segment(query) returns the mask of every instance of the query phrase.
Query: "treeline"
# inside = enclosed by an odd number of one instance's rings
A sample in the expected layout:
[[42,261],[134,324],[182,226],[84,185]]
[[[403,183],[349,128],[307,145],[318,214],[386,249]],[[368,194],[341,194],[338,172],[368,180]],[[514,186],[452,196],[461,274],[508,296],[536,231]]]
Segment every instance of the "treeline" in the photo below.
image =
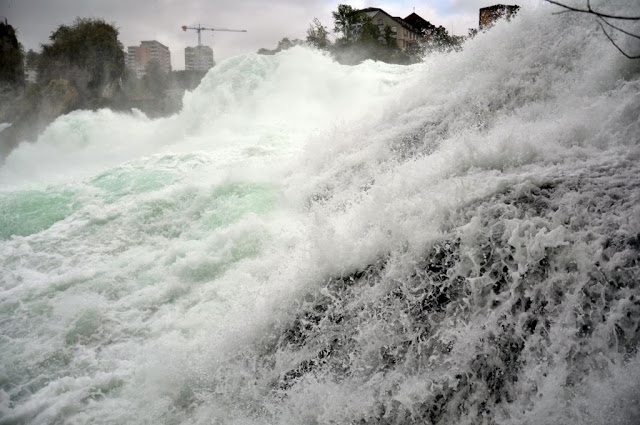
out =
[[[308,27],[306,40],[291,40],[287,38],[282,39],[275,50],[259,49],[258,54],[273,54],[296,45],[305,44],[329,53],[341,64],[356,64],[368,59],[397,64],[409,64],[423,60],[426,55],[435,52],[460,50],[464,37],[450,35],[444,27],[431,25],[426,27],[417,29],[420,34],[420,43],[413,43],[407,50],[402,50],[398,45],[395,33],[390,26],[386,25],[382,28],[374,23],[371,17],[346,4],[339,4],[337,10],[332,12],[334,28],[332,34],[316,17]],[[331,37],[335,39],[332,43]]]
[[[205,72],[191,71],[164,72],[158,63],[150,60],[143,78],[137,78],[135,72],[126,68],[123,47],[116,27],[100,19],[78,19],[73,24],[60,26],[49,36],[49,43],[41,45],[41,52],[29,51],[25,53],[17,38],[15,29],[6,22],[0,24],[0,122],[12,123],[11,127],[0,131],[0,159],[18,142],[35,138],[39,132],[57,117],[75,110],[107,108],[118,110],[140,109],[150,116],[159,116],[177,112],[181,107],[182,92],[197,87]],[[36,78],[34,82],[25,82],[25,71]]]

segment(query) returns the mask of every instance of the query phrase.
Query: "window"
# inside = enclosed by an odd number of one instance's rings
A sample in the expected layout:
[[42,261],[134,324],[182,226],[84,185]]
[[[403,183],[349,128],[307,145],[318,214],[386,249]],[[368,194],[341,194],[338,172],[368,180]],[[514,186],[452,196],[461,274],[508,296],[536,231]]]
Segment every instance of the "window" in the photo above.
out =
[[383,25],[383,19],[378,19],[378,25]]

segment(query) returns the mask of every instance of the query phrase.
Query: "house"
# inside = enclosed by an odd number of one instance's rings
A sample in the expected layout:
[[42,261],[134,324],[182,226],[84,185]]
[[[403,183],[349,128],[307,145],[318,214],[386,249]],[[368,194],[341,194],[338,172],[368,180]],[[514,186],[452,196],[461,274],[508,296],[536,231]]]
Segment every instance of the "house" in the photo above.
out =
[[504,18],[508,19],[517,13],[520,7],[516,5],[508,5],[499,4],[479,9],[479,29],[482,30],[490,28],[497,20]]
[[427,21],[418,15],[414,12],[404,18],[404,21],[411,25],[414,28],[420,32],[423,36],[435,30],[436,26]]
[[[381,36],[384,35],[385,27],[390,26],[392,33],[392,37],[396,39],[398,46],[401,49],[406,51],[409,47],[418,43],[422,36],[419,30],[403,19],[399,17],[393,17],[380,8],[369,7],[364,9],[359,10],[359,12],[367,15],[380,30]],[[363,24],[357,24],[357,29]]]

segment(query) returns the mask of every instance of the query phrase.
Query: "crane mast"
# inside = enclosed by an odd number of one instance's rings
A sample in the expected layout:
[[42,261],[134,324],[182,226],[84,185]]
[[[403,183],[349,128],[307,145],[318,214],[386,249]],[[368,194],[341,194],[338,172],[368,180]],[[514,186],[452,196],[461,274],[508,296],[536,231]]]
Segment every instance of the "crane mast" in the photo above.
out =
[[189,26],[183,25],[182,27],[183,31],[192,30],[193,30],[197,31],[198,37],[198,46],[201,46],[201,32],[206,30],[213,31],[237,32],[247,32],[247,30],[230,29],[224,28],[212,28],[204,27],[199,24],[196,26]]

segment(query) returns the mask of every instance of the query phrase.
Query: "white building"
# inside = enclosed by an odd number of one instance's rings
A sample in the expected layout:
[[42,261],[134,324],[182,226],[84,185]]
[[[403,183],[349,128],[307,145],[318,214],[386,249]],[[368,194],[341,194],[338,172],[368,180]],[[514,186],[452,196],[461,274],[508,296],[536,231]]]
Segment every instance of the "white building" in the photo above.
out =
[[212,48],[204,45],[185,48],[185,70],[206,71],[215,65]]

